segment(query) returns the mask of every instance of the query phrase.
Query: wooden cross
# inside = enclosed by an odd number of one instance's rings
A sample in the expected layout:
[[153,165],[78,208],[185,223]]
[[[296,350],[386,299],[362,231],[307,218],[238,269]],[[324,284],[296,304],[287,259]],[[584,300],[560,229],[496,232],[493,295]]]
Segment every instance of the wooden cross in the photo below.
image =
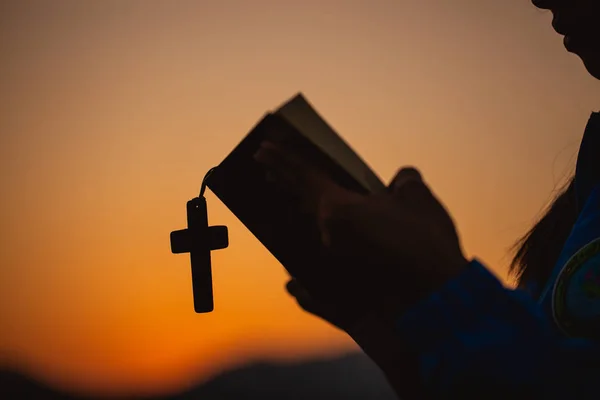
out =
[[187,220],[188,228],[171,232],[170,237],[172,254],[190,253],[194,307],[196,313],[206,313],[214,310],[211,260],[211,251],[228,248],[228,231],[226,226],[208,226],[208,218],[206,200],[202,195],[187,202]]

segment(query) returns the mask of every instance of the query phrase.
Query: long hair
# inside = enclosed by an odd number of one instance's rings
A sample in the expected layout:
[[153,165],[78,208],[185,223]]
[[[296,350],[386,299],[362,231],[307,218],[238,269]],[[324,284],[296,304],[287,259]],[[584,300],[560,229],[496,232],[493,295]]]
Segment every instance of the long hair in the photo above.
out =
[[574,182],[574,177],[571,177],[540,219],[513,247],[514,255],[510,268],[511,274],[516,277],[519,282],[533,282],[541,287],[546,283],[577,218],[577,213]]

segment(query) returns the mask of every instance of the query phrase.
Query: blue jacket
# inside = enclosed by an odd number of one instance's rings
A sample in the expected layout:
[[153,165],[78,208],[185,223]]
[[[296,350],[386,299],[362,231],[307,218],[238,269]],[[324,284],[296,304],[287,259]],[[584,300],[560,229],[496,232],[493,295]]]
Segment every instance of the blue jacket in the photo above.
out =
[[586,129],[578,157],[575,184],[580,213],[576,223],[564,247],[546,287],[537,299],[524,291],[507,289],[476,260],[472,261],[468,269],[459,277],[449,282],[440,290],[411,309],[398,320],[397,329],[407,344],[418,353],[420,375],[432,398],[483,399],[497,398],[572,399],[600,399],[600,114],[593,114]]

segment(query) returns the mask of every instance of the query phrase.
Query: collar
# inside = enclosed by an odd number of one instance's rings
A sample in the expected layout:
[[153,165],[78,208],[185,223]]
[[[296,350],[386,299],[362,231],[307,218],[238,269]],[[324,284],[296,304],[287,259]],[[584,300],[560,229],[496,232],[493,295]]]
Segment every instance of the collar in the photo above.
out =
[[600,182],[600,113],[592,113],[585,130],[579,150],[576,167],[575,180],[575,185],[577,200],[578,211],[581,211],[592,191]]

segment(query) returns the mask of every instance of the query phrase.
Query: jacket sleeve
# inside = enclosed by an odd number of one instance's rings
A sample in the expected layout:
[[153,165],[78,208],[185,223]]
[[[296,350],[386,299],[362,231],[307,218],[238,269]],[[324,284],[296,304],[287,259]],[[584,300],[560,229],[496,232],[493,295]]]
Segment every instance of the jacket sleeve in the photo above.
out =
[[430,397],[434,399],[458,398],[463,399],[519,398],[574,399],[600,398],[600,348],[596,341],[568,338],[559,334],[553,323],[536,302],[525,292],[505,288],[484,266],[474,260],[462,275],[447,283],[443,288],[408,311],[397,322],[397,329],[405,344],[417,354],[419,375]]

